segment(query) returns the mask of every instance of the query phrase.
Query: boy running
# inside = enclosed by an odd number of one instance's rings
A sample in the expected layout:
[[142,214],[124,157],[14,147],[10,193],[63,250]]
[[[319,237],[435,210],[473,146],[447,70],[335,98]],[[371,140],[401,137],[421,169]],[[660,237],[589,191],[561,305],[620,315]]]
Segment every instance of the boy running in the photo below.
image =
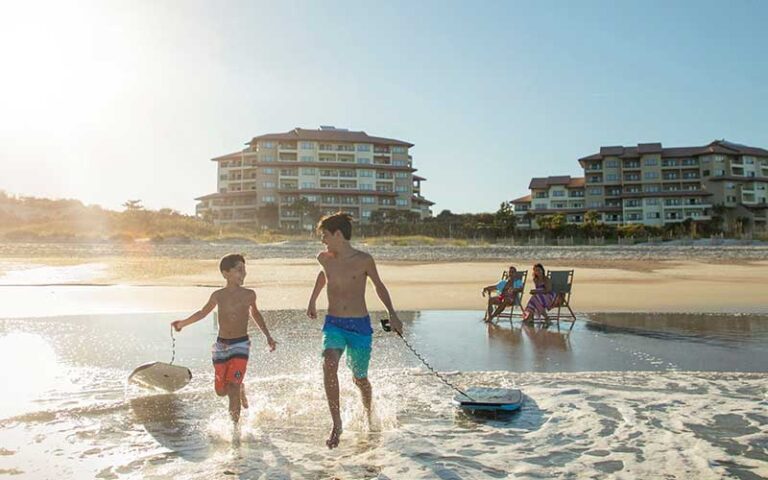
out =
[[214,292],[207,303],[198,311],[185,319],[172,322],[173,328],[177,331],[204,318],[218,305],[218,318],[219,328],[218,337],[212,348],[212,357],[215,373],[215,389],[217,396],[229,396],[229,411],[234,424],[239,422],[241,408],[248,408],[243,381],[246,370],[251,342],[247,334],[249,318],[251,314],[255,322],[265,336],[270,351],[274,351],[276,346],[256,305],[256,294],[253,290],[242,287],[246,274],[244,256],[237,254],[229,254],[220,260],[220,270],[226,281],[226,286]]
[[351,216],[340,212],[321,218],[317,228],[326,250],[317,255],[317,259],[323,269],[318,274],[306,314],[311,318],[317,318],[316,299],[327,283],[328,309],[323,328],[324,386],[333,425],[326,444],[330,450],[338,446],[342,428],[339,400],[338,366],[341,355],[347,350],[346,363],[352,372],[354,382],[360,390],[363,405],[369,422],[371,417],[372,386],[367,379],[373,332],[365,300],[366,278],[371,278],[377,294],[389,313],[392,328],[402,334],[402,323],[395,312],[387,289],[379,277],[374,260],[369,254],[355,249],[350,245],[351,233]]

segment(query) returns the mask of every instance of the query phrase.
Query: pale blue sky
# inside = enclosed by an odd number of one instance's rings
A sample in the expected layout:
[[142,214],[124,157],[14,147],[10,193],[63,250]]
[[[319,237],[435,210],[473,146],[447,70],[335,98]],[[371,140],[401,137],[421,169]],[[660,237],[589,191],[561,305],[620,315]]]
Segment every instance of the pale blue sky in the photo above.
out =
[[699,145],[717,138],[768,148],[768,2],[635,1],[471,2],[422,1],[356,2],[151,1],[4,4],[0,17],[0,56],[5,62],[0,83],[0,189],[19,194],[77,198],[116,209],[127,198],[141,198],[149,208],[171,207],[191,214],[195,197],[215,191],[215,164],[208,159],[237,150],[253,135],[330,125],[411,141],[415,167],[429,180],[423,185],[424,195],[436,202],[435,211],[494,211],[502,201],[524,194],[530,177],[563,174],[580,175],[577,159],[608,145],[660,141],[667,146]]

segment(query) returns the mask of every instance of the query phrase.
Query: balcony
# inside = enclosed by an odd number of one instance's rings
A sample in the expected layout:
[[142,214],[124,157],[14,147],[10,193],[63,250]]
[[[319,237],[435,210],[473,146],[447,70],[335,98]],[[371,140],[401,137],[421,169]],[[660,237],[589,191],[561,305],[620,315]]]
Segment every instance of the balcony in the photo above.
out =
[[297,145],[298,144],[289,142],[285,143],[282,142],[278,144],[278,150],[285,151],[296,151],[297,149]]
[[623,165],[623,169],[626,170],[640,169],[641,167],[640,162],[625,162]]

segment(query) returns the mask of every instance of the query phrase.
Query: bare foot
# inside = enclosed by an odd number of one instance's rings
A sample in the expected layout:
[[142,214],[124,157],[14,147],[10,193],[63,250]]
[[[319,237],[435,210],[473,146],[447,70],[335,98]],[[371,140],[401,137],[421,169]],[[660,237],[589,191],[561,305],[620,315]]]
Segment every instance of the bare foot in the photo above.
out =
[[340,437],[343,428],[334,426],[326,443],[329,449],[335,448],[339,445]]
[[241,383],[240,393],[240,397],[241,405],[243,409],[247,409],[249,408],[249,404],[246,396],[245,389],[245,385]]

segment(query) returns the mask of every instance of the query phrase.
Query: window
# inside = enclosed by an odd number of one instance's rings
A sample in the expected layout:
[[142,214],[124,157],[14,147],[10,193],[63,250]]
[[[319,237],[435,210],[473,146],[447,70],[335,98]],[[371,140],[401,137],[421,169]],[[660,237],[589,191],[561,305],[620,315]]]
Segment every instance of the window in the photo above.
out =
[[647,166],[656,166],[658,163],[658,158],[656,157],[648,157],[644,159],[644,165]]
[[319,197],[316,195],[302,195],[301,198],[303,198],[310,202],[317,202]]
[[226,180],[228,179],[228,175],[226,174],[222,174],[224,175],[220,175],[220,180]]
[[315,148],[315,144],[312,142],[301,142],[300,144],[300,148],[304,150],[314,150]]
[[605,161],[605,167],[608,168],[618,168],[619,164],[618,165],[618,160],[614,159],[610,159]]
[[365,211],[362,211],[362,217],[365,218],[369,219],[371,216],[371,211],[367,210],[363,210]]
[[275,197],[273,196],[262,196],[262,202],[265,203],[274,203],[275,201]]
[[398,185],[397,187],[396,185],[395,191],[399,193],[405,193],[409,192],[409,188],[408,186]]
[[267,181],[269,182],[263,182],[262,185],[265,188],[275,188],[276,185],[275,182]]
[[357,151],[360,152],[367,152],[371,151],[371,145],[367,144],[358,144],[356,147]]
[[647,171],[646,173],[645,171],[643,176],[645,180],[649,180],[656,179],[659,177],[659,172],[653,171]]
[[553,190],[552,192],[552,196],[555,197],[564,197],[565,195],[565,191],[559,190]]
[[393,147],[392,150],[393,153],[406,153],[407,151],[408,150],[404,147]]
[[408,206],[408,200],[406,199],[399,199],[399,197],[396,201],[396,205],[401,206]]
[[357,175],[359,177],[368,177],[372,178],[374,175],[374,171],[372,170],[358,170]]
[[603,206],[602,202],[596,201],[598,202],[590,202],[589,204],[589,208],[600,208]]
[[534,209],[541,210],[547,209],[547,204],[545,203],[538,203],[534,205]]
[[360,164],[372,164],[372,159],[368,157],[358,157],[357,159],[357,163]]
[[660,217],[660,213],[658,212],[646,212],[646,219],[659,219]]
[[304,189],[312,189],[316,188],[316,182],[302,182],[301,184],[301,188]]
[[393,161],[393,165],[396,166],[408,166],[408,162],[405,160],[401,160],[397,159]]
[[360,199],[360,203],[363,204],[374,204],[377,202],[376,201],[375,197],[369,196],[361,196]]
[[274,142],[270,141],[264,141],[266,142],[261,142],[259,145],[264,148],[274,148]]
[[264,162],[274,162],[275,160],[275,159],[274,155],[263,155],[261,160]]
[[659,201],[657,198],[649,198],[645,199],[645,204],[649,206],[652,205],[658,205]]
[[302,175],[316,175],[316,169],[314,168],[301,168],[301,170],[300,170]]
[[589,190],[589,194],[592,195],[602,195],[603,191],[602,188],[590,188]]
[[360,190],[374,190],[374,185],[369,183],[359,183],[358,188]]
[[298,170],[294,168],[283,168],[285,169],[280,169],[280,175],[283,176],[297,176],[298,174]]
[[267,167],[268,168],[264,168],[263,171],[264,174],[274,174],[276,170],[277,169],[273,168]]
[[409,173],[407,172],[396,172],[395,177],[398,178],[404,179],[409,177]]
[[308,155],[304,155],[300,157],[300,161],[309,163],[310,162],[314,162],[314,156]]
[[619,177],[618,174],[607,174],[606,177],[606,181],[618,181]]
[[710,170],[703,170],[702,175],[702,176],[706,176],[705,177],[710,175]]

